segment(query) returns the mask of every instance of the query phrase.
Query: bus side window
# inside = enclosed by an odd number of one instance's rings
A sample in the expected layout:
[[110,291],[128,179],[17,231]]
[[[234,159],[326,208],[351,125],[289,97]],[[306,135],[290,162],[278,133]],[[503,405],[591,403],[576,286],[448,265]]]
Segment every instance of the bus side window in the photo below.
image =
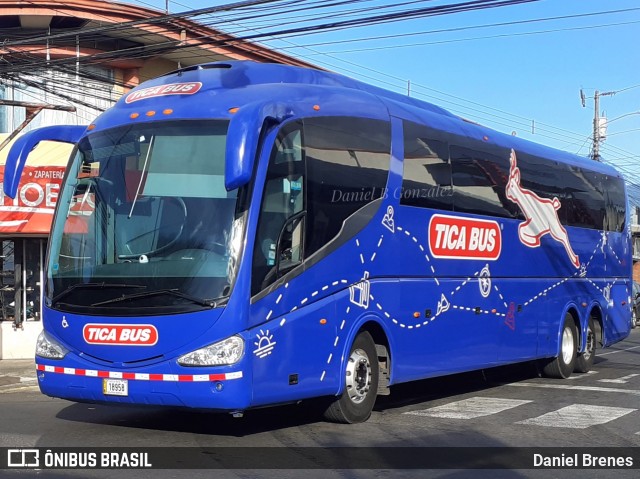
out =
[[277,279],[275,272],[278,261],[277,255],[278,243],[284,256],[281,260],[280,268],[291,268],[302,261],[302,229],[299,222],[291,222],[284,228],[289,218],[304,211],[304,169],[304,153],[302,147],[302,131],[299,123],[292,123],[285,126],[277,139],[271,154],[263,195],[253,255],[252,294],[255,294]]
[[453,196],[451,167],[447,142],[440,139],[435,139],[438,133],[426,127],[406,120],[403,124],[404,136],[404,153],[402,189],[400,195],[400,203],[404,205],[445,210],[453,210]]
[[373,201],[384,196],[387,183],[390,159],[390,124],[386,121],[349,117],[315,117],[304,119],[306,163],[307,161],[307,205],[305,257],[309,257],[329,243],[339,234],[345,220],[361,208]]
[[273,149],[267,174],[253,258],[252,295],[256,294],[277,279],[274,271],[277,265],[279,276],[314,254],[337,237],[346,219],[361,208],[384,195],[388,177],[391,145],[389,121],[350,117],[314,117],[304,119],[304,136],[298,122],[286,125],[279,136]]
[[522,214],[517,205],[506,197],[506,189],[509,176],[509,151],[504,148],[500,148],[475,141],[459,138],[464,146],[451,145],[450,152],[452,167],[454,211],[509,218],[521,218]]

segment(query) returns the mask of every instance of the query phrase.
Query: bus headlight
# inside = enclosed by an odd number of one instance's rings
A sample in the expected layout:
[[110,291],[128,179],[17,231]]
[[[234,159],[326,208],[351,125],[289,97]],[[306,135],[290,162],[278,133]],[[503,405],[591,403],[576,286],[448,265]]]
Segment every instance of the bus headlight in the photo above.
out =
[[63,359],[69,351],[63,346],[50,336],[43,330],[37,338],[35,355],[40,357],[50,359]]
[[185,366],[204,366],[231,365],[236,363],[242,358],[244,351],[244,340],[239,336],[233,336],[210,345],[191,352],[178,358],[178,364]]

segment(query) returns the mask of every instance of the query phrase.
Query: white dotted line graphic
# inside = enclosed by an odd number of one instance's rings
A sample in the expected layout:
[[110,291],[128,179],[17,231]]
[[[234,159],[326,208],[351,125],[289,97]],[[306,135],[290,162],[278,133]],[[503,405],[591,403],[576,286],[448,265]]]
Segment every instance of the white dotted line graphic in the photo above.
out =
[[494,290],[495,290],[499,297],[502,302],[503,300],[503,304],[508,310],[508,305],[505,299],[500,291],[497,286],[493,285]]
[[553,285],[547,288],[539,293],[535,296],[524,303],[522,305],[527,306],[538,299],[546,295],[548,292],[564,283],[564,282],[568,281],[569,278],[564,278]]
[[[338,327],[338,332],[334,340],[333,346],[335,350],[339,343],[340,337],[340,333],[343,331],[346,324],[346,319],[343,319],[340,324],[339,329]],[[327,365],[330,365],[333,358],[333,351],[330,353],[326,362]],[[321,383],[323,381],[326,375],[326,369],[322,371],[320,379]],[[348,315],[350,311],[350,306],[348,306],[345,311],[345,314]]]
[[425,248],[420,242],[416,236],[412,234],[409,230],[407,230],[400,226],[397,226],[396,229],[404,233],[407,237],[411,238],[413,242],[417,245],[421,252],[421,253],[428,263],[432,274],[434,275],[434,280],[437,286],[441,286],[440,285],[439,281],[436,276],[436,272],[434,267],[429,256],[426,252]]

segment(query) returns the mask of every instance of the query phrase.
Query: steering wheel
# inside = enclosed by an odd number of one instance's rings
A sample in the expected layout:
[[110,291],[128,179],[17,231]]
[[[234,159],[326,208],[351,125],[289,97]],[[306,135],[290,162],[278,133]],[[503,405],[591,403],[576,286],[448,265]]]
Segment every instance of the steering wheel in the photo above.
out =
[[[161,199],[163,209],[167,207],[168,202],[175,202],[182,216],[178,225],[174,223],[163,225],[145,232],[127,240],[124,246],[125,254],[118,254],[118,259],[136,259],[142,256],[153,256],[169,249],[178,241],[181,236],[187,221],[187,208],[183,199],[179,197],[166,197]],[[175,230],[175,235],[167,242],[155,249],[144,251],[135,251],[135,244],[140,241],[151,236],[156,236],[162,231],[167,231],[171,231]],[[139,198],[137,202],[145,201],[145,198]],[[152,200],[155,198],[147,198],[147,200]]]

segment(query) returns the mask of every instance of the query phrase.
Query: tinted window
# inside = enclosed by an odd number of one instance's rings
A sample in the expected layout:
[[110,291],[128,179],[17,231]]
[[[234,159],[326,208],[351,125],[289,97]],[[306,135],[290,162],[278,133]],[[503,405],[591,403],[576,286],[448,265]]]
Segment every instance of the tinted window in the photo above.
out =
[[626,205],[625,188],[623,180],[617,177],[605,176],[603,189],[604,193],[604,229],[621,232],[626,228]]
[[304,128],[301,122],[294,122],[284,126],[277,139],[272,151],[263,194],[254,250],[252,281],[252,294],[256,294],[267,287],[282,275],[334,239],[340,231],[346,219],[365,205],[381,197],[385,194],[390,158],[390,126],[388,122],[358,118],[332,117],[304,119]]
[[467,144],[463,146],[451,144],[450,151],[452,166],[454,194],[454,211],[512,218],[523,218],[518,206],[506,197],[506,188],[509,175],[509,150],[461,139]]
[[276,266],[283,258],[277,258],[278,245],[287,256],[288,267],[293,266],[302,260],[302,223],[290,224],[291,229],[283,228],[290,218],[303,212],[304,208],[304,154],[302,144],[302,131],[300,123],[294,122],[284,127],[277,138],[272,151],[264,188],[253,256],[252,293],[258,292],[276,279]]
[[622,231],[625,223],[625,205],[624,186],[621,179],[594,172],[586,169],[528,155],[518,152],[518,166],[521,171],[521,182],[522,186],[545,198],[558,198],[562,206],[558,210],[558,216],[562,223],[569,226],[616,231]]
[[449,145],[440,132],[412,122],[405,121],[403,125],[404,133],[404,160],[402,189],[400,193],[400,203],[404,205],[448,210],[452,209],[453,193],[451,183],[451,167],[449,161]]
[[588,171],[575,167],[563,168],[564,176],[567,180],[572,182],[571,187],[566,189],[566,193],[564,203],[565,211],[563,216],[565,220],[565,224],[569,226],[577,226],[581,227],[602,229],[604,225],[605,208],[604,201],[604,189],[605,175]]
[[365,205],[383,196],[386,188],[390,158],[390,123],[383,121],[358,118],[338,117],[321,117],[304,119],[304,137],[307,168],[307,230],[305,256],[309,256],[325,245],[337,235],[346,219]]
[[[524,215],[519,205],[507,197],[507,188],[512,172],[510,161],[510,149],[492,145],[466,137],[452,135],[405,120],[404,125],[404,161],[403,180],[400,203],[406,205],[501,217],[524,219]],[[548,158],[543,158],[516,151],[517,168],[520,176],[512,185],[521,190],[527,190],[544,199],[558,199],[561,204],[556,213],[563,225],[615,231],[624,231],[626,212],[625,190],[623,180],[584,168],[570,165]]]

